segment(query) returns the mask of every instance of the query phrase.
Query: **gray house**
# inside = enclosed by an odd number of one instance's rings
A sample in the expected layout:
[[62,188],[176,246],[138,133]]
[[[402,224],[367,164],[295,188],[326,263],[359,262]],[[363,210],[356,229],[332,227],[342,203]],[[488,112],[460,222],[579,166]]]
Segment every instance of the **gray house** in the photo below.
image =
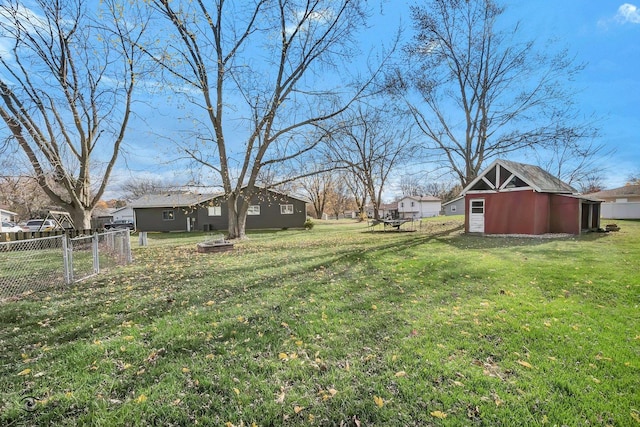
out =
[[458,215],[465,215],[465,199],[463,195],[442,204],[443,211],[445,216]]
[[[228,228],[228,207],[225,195],[221,193],[213,194],[203,194],[179,192],[166,192],[166,193],[146,195],[132,202],[131,206],[134,212],[136,228],[140,231],[155,231],[159,232],[182,231],[211,231],[218,230],[223,231]],[[266,229],[303,228],[306,220],[306,201],[268,189],[258,189],[256,193],[251,196],[246,225],[246,229]]]

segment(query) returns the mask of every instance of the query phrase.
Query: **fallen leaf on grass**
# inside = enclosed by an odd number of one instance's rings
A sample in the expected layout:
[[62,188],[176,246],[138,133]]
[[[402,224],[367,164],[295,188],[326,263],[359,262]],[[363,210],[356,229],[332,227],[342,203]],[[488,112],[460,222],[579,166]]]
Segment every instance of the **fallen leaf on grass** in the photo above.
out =
[[294,406],[294,412],[295,414],[299,414],[304,408],[299,406]]
[[407,375],[405,371],[398,371],[400,372],[396,372],[395,377],[403,377]]
[[443,419],[447,417],[447,414],[441,411],[437,410],[430,412],[431,417],[432,416],[441,419]]
[[373,399],[375,403],[379,408],[383,407],[384,403],[384,399],[378,396],[374,396]]
[[519,360],[518,359],[517,363],[527,368],[531,369],[533,368],[532,365],[525,361]]
[[29,368],[27,368],[23,370],[18,373],[17,375],[20,376],[28,375],[31,371],[31,369]]
[[135,402],[138,403],[142,403],[146,401],[147,399],[146,395],[142,394],[137,398],[136,397]]
[[284,402],[285,398],[285,392],[283,391],[278,397],[275,401],[276,403],[281,404]]

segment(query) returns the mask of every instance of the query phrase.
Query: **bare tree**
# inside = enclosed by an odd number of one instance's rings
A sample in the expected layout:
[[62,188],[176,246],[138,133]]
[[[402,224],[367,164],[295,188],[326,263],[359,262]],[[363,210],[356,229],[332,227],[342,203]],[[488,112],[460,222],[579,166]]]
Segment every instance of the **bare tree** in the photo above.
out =
[[21,220],[35,218],[46,214],[51,202],[35,180],[30,176],[18,176],[0,175],[0,203],[8,206],[11,211],[16,212]]
[[580,193],[584,194],[588,194],[598,192],[604,189],[604,186],[602,176],[597,174],[593,174],[584,177],[578,184]]
[[[436,160],[448,166],[459,180],[463,187],[476,177],[487,160],[529,148],[542,149],[570,146],[576,155],[598,135],[590,120],[581,118],[573,101],[576,93],[569,84],[583,66],[574,62],[572,55],[547,45],[541,52],[532,41],[519,42],[520,24],[516,23],[507,28],[499,21],[505,9],[493,0],[454,1],[450,0],[431,0],[425,4],[411,8],[416,34],[412,43],[405,49],[414,68],[408,72],[398,71],[389,81],[389,86],[403,93],[411,87],[418,95],[420,101],[408,100],[409,108],[427,141],[427,145]],[[593,146],[585,152],[594,157],[600,148]]]
[[364,182],[356,175],[352,172],[346,171],[348,172],[344,174],[345,178],[343,182],[352,196],[356,209],[362,219],[366,214],[365,206],[367,205],[368,195],[367,189]]
[[[329,120],[344,111],[353,100],[361,96],[372,80],[368,77],[352,86],[345,84],[347,67],[342,65],[352,60],[356,52],[356,34],[367,18],[366,2],[361,0],[314,1],[296,0],[214,1],[149,0],[156,12],[170,22],[172,30],[165,35],[170,41],[157,50],[148,48],[149,58],[156,60],[173,79],[174,89],[179,90],[201,115],[192,117],[198,126],[193,134],[194,138],[181,145],[182,152],[197,164],[214,171],[219,175],[229,206],[228,238],[244,238],[249,198],[259,185],[260,170],[285,163],[312,151],[327,138]],[[340,82],[326,77],[333,71],[340,71]]]
[[424,178],[421,173],[420,175],[413,174],[411,175],[402,175],[400,182],[400,190],[403,196],[416,196],[427,193],[426,188],[424,184],[423,185]]
[[347,173],[341,172],[336,175],[334,173],[334,178],[333,185],[330,190],[327,199],[327,210],[332,212],[337,219],[347,211],[349,210],[353,210],[355,206],[355,199],[350,193],[348,182],[349,177]]
[[327,172],[326,173],[316,174],[302,178],[297,181],[300,186],[311,202],[316,219],[321,219],[335,183],[335,181],[331,173]]
[[27,4],[19,0],[6,0],[0,6],[0,35],[12,45],[0,53],[0,115],[12,137],[28,160],[34,178],[53,204],[68,210],[77,228],[90,228],[91,213],[103,194],[118,156],[130,115],[136,78],[137,53],[130,41],[139,38],[146,25],[139,15],[125,15],[127,8],[113,0],[101,1],[102,10],[89,10],[96,4],[87,0],[35,0]]
[[411,131],[408,123],[389,111],[384,109],[358,105],[346,115],[339,131],[333,134],[333,141],[328,156],[337,166],[345,167],[355,178],[361,182],[374,206],[374,215],[377,219],[379,215],[378,209],[382,203],[382,192],[391,172],[408,159],[413,152]]
[[130,201],[138,198],[144,195],[156,193],[163,191],[175,189],[176,186],[168,185],[163,181],[159,179],[149,178],[135,178],[126,182],[119,187],[123,194],[123,199]]

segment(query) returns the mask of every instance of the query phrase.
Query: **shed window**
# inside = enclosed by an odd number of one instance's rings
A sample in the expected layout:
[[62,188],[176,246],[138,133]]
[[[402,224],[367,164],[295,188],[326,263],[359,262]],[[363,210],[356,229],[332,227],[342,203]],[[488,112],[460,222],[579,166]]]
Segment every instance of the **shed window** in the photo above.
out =
[[221,206],[210,206],[212,207],[208,207],[208,216],[220,216],[222,215],[221,210]]
[[250,205],[247,212],[247,215],[260,215],[260,205]]
[[284,205],[280,205],[281,214],[285,215],[286,214],[293,214],[294,212],[293,204],[282,204]]
[[477,201],[472,201],[471,204],[471,212],[475,214],[483,214],[484,212],[484,202],[483,200],[479,200]]
[[162,213],[162,219],[165,221],[173,221],[175,218],[174,211],[172,210],[164,210]]
[[452,212],[456,212],[456,207],[457,206],[453,205],[450,207],[450,211]]

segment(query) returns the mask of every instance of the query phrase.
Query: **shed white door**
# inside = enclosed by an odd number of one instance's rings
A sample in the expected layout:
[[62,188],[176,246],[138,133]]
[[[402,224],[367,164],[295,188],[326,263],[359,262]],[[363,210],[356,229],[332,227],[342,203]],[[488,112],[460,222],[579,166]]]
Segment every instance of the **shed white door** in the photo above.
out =
[[484,233],[484,225],[485,199],[470,199],[469,220],[469,232]]

